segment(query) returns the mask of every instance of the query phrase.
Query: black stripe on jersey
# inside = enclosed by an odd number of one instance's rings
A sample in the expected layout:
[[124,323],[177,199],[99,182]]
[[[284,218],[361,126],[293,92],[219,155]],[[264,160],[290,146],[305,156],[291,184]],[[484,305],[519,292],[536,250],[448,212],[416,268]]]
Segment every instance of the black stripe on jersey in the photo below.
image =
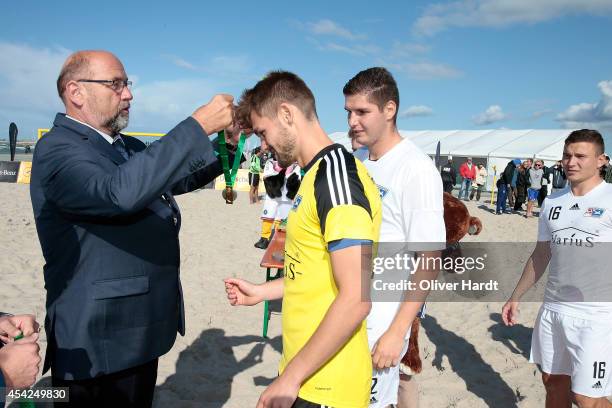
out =
[[330,196],[332,200],[332,204],[337,205],[343,203],[343,198],[339,189],[339,185],[338,180],[335,176],[335,172],[337,171],[338,167],[335,163],[333,158],[333,151],[332,151],[321,159],[326,162],[326,177],[331,183],[329,190],[330,190]]
[[363,184],[359,178],[354,156],[346,151],[343,147],[339,146],[329,151],[322,157],[315,177],[314,186],[314,191],[319,219],[322,233],[325,233],[326,221],[327,215],[331,209],[339,205],[358,205],[365,209],[371,218],[372,214],[369,201],[366,197]]

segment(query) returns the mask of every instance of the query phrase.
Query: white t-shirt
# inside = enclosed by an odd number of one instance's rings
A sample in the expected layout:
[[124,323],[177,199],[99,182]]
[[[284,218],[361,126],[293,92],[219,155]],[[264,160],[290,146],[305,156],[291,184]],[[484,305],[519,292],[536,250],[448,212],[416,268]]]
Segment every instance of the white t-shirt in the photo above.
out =
[[551,254],[548,279],[545,290],[544,307],[557,312],[588,320],[608,318],[612,315],[612,185],[603,182],[583,196],[574,196],[569,187],[551,194],[544,202],[539,220],[538,241],[550,241]]
[[[363,162],[380,190],[383,210],[379,242],[405,243],[409,251],[422,251],[444,249],[446,238],[443,201],[443,187],[440,175],[431,159],[409,140],[405,138],[375,162],[366,158]],[[396,314],[400,302],[373,302],[367,322],[370,347],[387,330]],[[423,243],[433,243],[427,246]]]

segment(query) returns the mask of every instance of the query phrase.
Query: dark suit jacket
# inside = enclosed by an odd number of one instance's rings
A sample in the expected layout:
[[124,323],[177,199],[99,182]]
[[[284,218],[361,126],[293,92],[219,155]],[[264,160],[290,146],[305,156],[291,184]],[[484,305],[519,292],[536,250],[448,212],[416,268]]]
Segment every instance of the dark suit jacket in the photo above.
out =
[[37,230],[45,260],[44,277],[47,294],[45,327],[48,341],[44,372],[52,365],[54,377],[67,380],[86,379],[115,372],[146,363],[166,353],[174,343],[177,331],[184,335],[184,311],[179,272],[179,243],[180,213],[173,196],[200,188],[223,172],[214,152],[214,147],[200,125],[192,118],[186,119],[160,140],[147,147],[138,139],[122,136],[132,157],[127,161],[95,130],[58,114],[53,127],[36,145],[31,176],[31,196]]

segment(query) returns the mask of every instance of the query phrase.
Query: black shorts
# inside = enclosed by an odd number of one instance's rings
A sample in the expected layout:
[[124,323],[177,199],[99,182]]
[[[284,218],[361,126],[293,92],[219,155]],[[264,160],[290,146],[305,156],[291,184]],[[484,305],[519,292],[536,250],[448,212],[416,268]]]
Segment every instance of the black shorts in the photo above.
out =
[[258,174],[250,173],[249,171],[248,175],[249,185],[254,187],[258,187],[260,178],[260,175]]
[[292,406],[292,408],[332,408],[332,407],[314,403],[304,400],[298,397]]

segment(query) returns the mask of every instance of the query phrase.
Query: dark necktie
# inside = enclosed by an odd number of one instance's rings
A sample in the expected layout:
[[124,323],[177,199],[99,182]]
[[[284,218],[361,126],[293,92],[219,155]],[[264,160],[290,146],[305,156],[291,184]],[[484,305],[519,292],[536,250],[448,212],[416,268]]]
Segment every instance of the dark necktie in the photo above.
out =
[[113,146],[121,155],[126,161],[128,160],[130,156],[123,141],[120,137],[117,137],[113,142]]

